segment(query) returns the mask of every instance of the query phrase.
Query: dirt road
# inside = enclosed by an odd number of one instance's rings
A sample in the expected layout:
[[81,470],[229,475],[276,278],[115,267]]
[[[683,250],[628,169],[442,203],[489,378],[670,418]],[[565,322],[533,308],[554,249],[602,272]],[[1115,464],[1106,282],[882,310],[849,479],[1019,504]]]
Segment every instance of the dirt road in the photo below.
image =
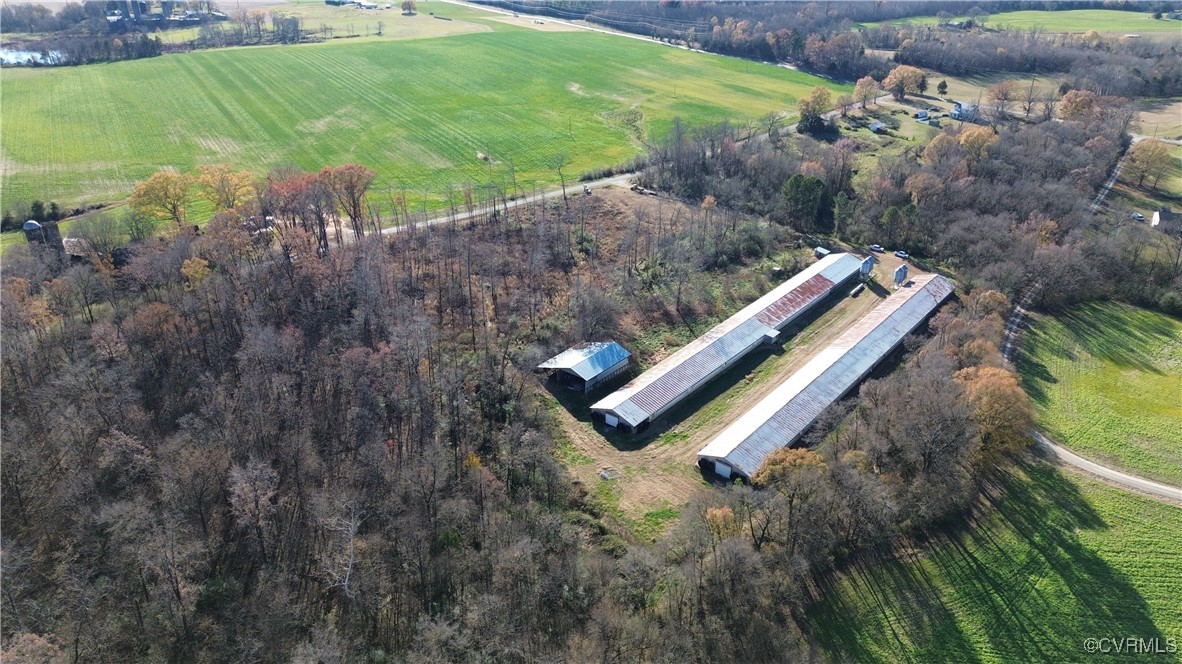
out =
[[1173,504],[1182,504],[1182,487],[1171,486],[1122,472],[1086,459],[1055,443],[1040,432],[1035,432],[1035,437],[1039,445],[1050,453],[1058,461],[1121,486]]

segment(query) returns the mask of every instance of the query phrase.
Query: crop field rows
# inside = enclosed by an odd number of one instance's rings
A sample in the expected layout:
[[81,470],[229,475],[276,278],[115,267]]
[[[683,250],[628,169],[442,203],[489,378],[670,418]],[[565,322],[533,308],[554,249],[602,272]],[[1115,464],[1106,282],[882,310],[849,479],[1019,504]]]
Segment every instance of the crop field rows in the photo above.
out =
[[[1065,474],[1043,462],[1024,463],[989,490],[985,514],[966,527],[925,540],[921,557],[907,551],[885,560],[867,560],[852,567],[839,582],[825,591],[826,598],[810,612],[809,623],[813,638],[837,661],[874,662],[937,661],[992,662],[1087,660],[1084,639],[1102,637],[1159,639],[1163,649],[1167,638],[1182,635],[1182,607],[1176,595],[1182,584],[1182,553],[1176,545],[1182,535],[1182,510],[1077,475]],[[1156,656],[1138,656],[1137,661],[1176,661],[1176,655]]]
[[1086,305],[1056,317],[1042,316],[1024,337],[1020,368],[1025,388],[1032,399],[1042,427],[1053,438],[1085,456],[1157,480],[1174,484],[1182,483],[1182,369],[1182,322],[1164,315],[1119,303]]
[[440,205],[446,190],[469,184],[480,186],[492,179],[507,187],[511,165],[519,188],[558,183],[555,156],[562,154],[570,161],[562,173],[569,180],[584,171],[627,161],[643,149],[634,129],[614,118],[640,113],[642,134],[665,132],[676,115],[690,124],[752,121],[773,112],[786,114],[820,79],[779,67],[685,51],[620,37],[580,32],[538,32],[511,26],[489,32],[440,38],[217,50],[122,63],[55,70],[10,70],[0,83],[5,200],[55,199],[67,204],[119,199],[160,166],[188,170],[201,163],[224,162],[262,174],[275,165],[292,163],[308,171],[355,160],[378,171],[377,188],[408,192],[410,199]]

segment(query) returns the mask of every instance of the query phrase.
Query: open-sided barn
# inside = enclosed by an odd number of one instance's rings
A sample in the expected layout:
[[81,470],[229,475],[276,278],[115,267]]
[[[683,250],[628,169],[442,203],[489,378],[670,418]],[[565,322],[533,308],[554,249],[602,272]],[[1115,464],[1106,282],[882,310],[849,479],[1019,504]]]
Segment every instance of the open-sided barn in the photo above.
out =
[[749,478],[775,449],[791,445],[811,426],[826,408],[846,394],[948,298],[954,290],[953,284],[940,275],[926,275],[913,278],[844,332],[837,339],[750,410],[725,429],[699,452],[699,464],[709,467],[725,479],[737,474]]
[[724,371],[761,343],[774,341],[786,326],[860,272],[861,260],[850,253],[836,253],[827,256],[755,301],[653,367],[620,389],[592,405],[591,409],[609,425],[637,431]]
[[586,392],[590,391],[600,384],[626,370],[631,353],[615,342],[592,342],[582,344],[569,349],[551,358],[538,366],[538,370],[549,370],[555,372],[563,383],[569,387]]

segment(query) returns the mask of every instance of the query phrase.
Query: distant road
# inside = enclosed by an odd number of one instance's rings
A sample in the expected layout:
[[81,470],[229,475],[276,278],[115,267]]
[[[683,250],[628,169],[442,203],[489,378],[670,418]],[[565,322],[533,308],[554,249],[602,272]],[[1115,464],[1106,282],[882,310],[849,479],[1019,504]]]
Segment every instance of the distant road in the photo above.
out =
[[1182,487],[1171,486],[1122,472],[1086,459],[1053,442],[1040,432],[1035,432],[1035,437],[1039,445],[1050,452],[1058,461],[1100,477],[1111,482],[1157,498],[1161,498],[1174,503],[1182,503]]
[[[631,172],[591,181],[569,183],[566,188],[568,198],[577,198],[585,195],[583,187],[593,190],[611,186],[626,187],[637,173]],[[429,226],[452,222],[461,223],[490,214],[495,210],[504,209],[505,205],[495,204],[474,208],[472,212],[465,211],[454,215],[446,212],[425,221],[419,221],[414,224],[415,227]],[[559,188],[510,200],[507,205],[512,208],[537,202],[547,198],[553,198],[561,195],[563,189]],[[392,234],[402,232],[408,225],[404,224],[382,229],[381,234]],[[346,243],[352,242],[351,236],[345,235]]]
[[1140,134],[1130,133],[1131,141],[1135,143],[1145,140],[1154,140],[1163,143],[1176,146],[1182,146],[1182,140],[1177,140],[1169,139],[1153,136],[1144,135]]
[[464,6],[488,12],[511,16],[520,15],[587,31],[624,37],[689,50],[695,50],[683,45],[673,44],[637,34],[597,27],[587,24],[582,24],[545,15],[537,15],[522,11],[515,12],[497,7],[472,3],[462,0],[440,0],[444,2]]

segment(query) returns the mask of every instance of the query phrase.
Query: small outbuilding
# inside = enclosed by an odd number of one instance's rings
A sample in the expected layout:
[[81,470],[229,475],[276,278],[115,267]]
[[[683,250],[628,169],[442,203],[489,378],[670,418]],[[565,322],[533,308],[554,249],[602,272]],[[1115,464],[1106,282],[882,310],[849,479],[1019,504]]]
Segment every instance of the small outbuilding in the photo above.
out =
[[960,102],[954,102],[952,110],[948,114],[949,118],[966,122],[975,122],[979,114],[979,106],[976,104],[965,105]]
[[539,365],[537,369],[549,371],[565,386],[585,392],[589,392],[602,383],[618,375],[627,369],[632,354],[616,342],[592,342],[578,345],[567,350]]
[[23,224],[22,229],[27,241],[30,245],[40,245],[54,250],[60,255],[64,254],[63,242],[57,222],[47,221],[41,224],[35,220],[28,220]]
[[1167,226],[1182,223],[1182,213],[1176,213],[1165,207],[1161,207],[1152,214],[1150,226],[1157,227],[1164,224]]
[[888,133],[888,129],[885,123],[876,120],[869,124],[869,128],[873,133],[880,134],[884,134]]

